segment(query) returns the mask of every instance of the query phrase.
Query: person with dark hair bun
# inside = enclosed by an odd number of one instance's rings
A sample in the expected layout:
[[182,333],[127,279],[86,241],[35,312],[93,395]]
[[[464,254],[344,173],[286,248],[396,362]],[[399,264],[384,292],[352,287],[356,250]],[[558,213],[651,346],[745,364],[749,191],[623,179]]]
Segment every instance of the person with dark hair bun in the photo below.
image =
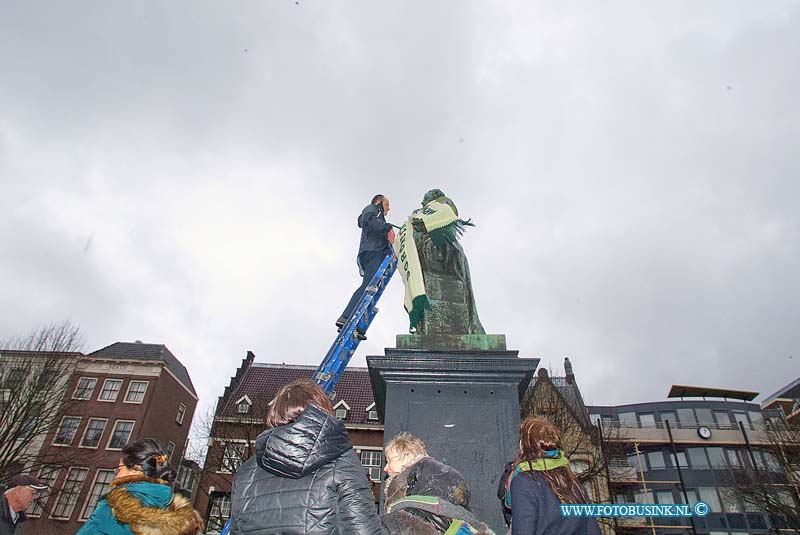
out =
[[306,535],[310,534],[341,535],[378,535],[383,533],[369,482],[341,420],[335,417],[330,400],[319,386],[305,378],[282,387],[272,402],[266,418],[268,428],[256,438],[256,455],[245,462],[238,468],[234,477],[231,504],[230,535]]
[[79,535],[193,535],[203,530],[203,523],[198,512],[194,510],[190,502],[180,494],[175,494],[171,484],[175,478],[175,471],[170,465],[167,454],[155,440],[146,438],[127,444],[122,450],[122,456],[116,468],[116,477],[110,484],[112,490],[100,499],[92,516],[79,531]]

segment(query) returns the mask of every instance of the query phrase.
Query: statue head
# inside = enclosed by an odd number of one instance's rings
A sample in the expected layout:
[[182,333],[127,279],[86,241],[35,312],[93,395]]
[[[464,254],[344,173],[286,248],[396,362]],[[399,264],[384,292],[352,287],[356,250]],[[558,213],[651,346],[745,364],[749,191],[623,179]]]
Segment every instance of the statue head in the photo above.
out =
[[436,200],[440,198],[445,197],[445,194],[439,189],[430,189],[424,196],[422,200],[422,205],[425,206],[430,202]]

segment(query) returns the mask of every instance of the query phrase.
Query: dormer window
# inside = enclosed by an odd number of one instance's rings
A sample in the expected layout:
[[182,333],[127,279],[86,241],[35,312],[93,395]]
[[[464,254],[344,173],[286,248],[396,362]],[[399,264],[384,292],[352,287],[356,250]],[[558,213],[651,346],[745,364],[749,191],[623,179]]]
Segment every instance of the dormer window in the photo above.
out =
[[239,398],[236,402],[236,412],[239,414],[248,414],[252,405],[252,402],[249,397],[246,395]]
[[367,407],[368,416],[368,420],[372,421],[376,421],[379,419],[378,416],[378,412],[376,408],[374,401],[372,404]]
[[334,407],[336,417],[341,420],[345,420],[347,419],[350,408],[344,400],[340,400]]

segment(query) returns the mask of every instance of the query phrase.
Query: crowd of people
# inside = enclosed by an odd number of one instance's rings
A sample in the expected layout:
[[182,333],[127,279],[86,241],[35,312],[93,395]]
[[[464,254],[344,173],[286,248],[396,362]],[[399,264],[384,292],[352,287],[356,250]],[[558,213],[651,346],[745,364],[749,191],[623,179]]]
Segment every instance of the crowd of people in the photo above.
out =
[[[309,380],[298,380],[282,388],[271,403],[266,419],[266,430],[257,437],[255,455],[240,466],[233,480],[230,535],[325,534],[348,535],[487,535],[495,533],[471,512],[468,482],[457,470],[430,456],[422,440],[406,432],[392,438],[385,447],[387,481],[384,486],[384,514],[379,517],[370,483],[341,421],[336,416],[329,398],[318,385]],[[560,504],[588,502],[583,486],[571,471],[557,429],[544,419],[528,418],[521,422],[519,451],[502,476],[498,495],[511,535],[600,535],[598,523],[592,518],[562,518]],[[83,535],[194,535],[203,531],[203,521],[186,498],[173,491],[175,472],[159,442],[148,438],[130,443],[123,448],[110,491],[101,498],[92,516],[77,533]],[[30,475],[21,474],[12,478],[10,486],[0,497],[0,535],[11,535],[25,518],[25,511],[46,487]]]

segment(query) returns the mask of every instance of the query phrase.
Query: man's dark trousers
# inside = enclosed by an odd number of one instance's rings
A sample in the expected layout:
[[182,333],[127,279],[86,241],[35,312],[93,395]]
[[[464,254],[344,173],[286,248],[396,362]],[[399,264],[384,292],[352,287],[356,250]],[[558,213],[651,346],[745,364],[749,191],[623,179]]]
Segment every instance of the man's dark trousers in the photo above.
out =
[[363,268],[364,272],[362,283],[359,288],[357,288],[353,294],[342,315],[343,318],[347,319],[360,302],[364,292],[375,274],[378,270],[383,260],[389,252],[382,251],[365,251],[359,254],[359,265]]

